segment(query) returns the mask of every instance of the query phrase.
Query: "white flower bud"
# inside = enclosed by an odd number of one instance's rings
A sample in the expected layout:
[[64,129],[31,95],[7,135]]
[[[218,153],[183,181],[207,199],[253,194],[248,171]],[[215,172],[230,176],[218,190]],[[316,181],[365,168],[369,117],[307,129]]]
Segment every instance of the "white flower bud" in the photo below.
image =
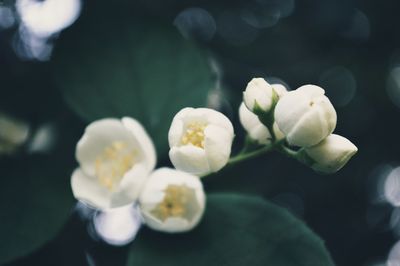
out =
[[167,168],[162,168],[153,172],[146,183],[139,200],[141,213],[147,226],[155,230],[172,233],[189,231],[195,227],[199,222],[203,215],[205,207],[205,195],[202,184],[198,177],[178,170]]
[[125,117],[121,120],[117,119],[104,119],[93,122],[86,129],[84,134],[77,144],[76,151],[76,157],[80,165],[74,172],[71,179],[71,184],[73,193],[76,198],[98,209],[104,210],[128,205],[136,201],[147,177],[154,168],[156,163],[156,155],[154,146],[150,138],[140,123],[132,118]]
[[280,130],[276,122],[273,124],[273,128],[275,135],[275,137],[277,141],[284,139],[285,137],[284,133]]
[[275,109],[275,120],[279,128],[285,135],[289,143],[297,146],[306,147],[314,145],[320,142],[330,134],[332,133],[336,126],[336,122],[337,118],[335,110],[328,98],[324,95],[325,91],[320,87],[313,85],[305,85],[293,91],[287,92],[278,102]]
[[253,78],[248,84],[245,91],[243,93],[243,100],[246,106],[249,110],[254,112],[258,107],[264,112],[268,112],[272,107],[274,103],[274,92],[273,87],[262,78]]
[[239,118],[242,125],[249,135],[250,138],[256,141],[260,144],[267,144],[271,143],[271,135],[268,129],[265,125],[261,123],[257,115],[256,115],[249,110],[247,108],[243,102],[242,103],[239,108]]
[[175,115],[170,128],[168,137],[170,149],[169,156],[172,163],[177,169],[196,175],[203,175],[209,173],[218,171],[225,166],[228,161],[230,156],[232,143],[234,135],[233,127],[229,119],[221,113],[211,109],[205,108],[184,108]]
[[333,173],[341,169],[350,159],[358,150],[356,146],[351,142],[347,139],[341,136],[335,134],[331,134],[325,139],[317,145],[311,147],[305,148],[306,154],[315,162],[310,166],[318,172],[327,173]]
[[278,96],[280,98],[284,96],[288,91],[286,87],[283,85],[279,83],[275,83],[277,84],[272,84],[272,86],[274,90]]

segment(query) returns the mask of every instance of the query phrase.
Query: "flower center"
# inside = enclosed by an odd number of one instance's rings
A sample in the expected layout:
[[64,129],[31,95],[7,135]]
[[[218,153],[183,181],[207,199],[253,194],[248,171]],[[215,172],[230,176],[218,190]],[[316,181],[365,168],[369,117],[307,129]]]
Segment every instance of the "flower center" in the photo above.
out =
[[181,141],[183,145],[191,144],[195,146],[200,148],[204,148],[204,136],[205,138],[204,129],[206,128],[206,124],[197,122],[194,122],[187,125],[186,130],[183,136],[182,137]]
[[101,185],[105,187],[110,190],[113,190],[115,185],[119,183],[126,172],[132,168],[134,164],[134,151],[128,147],[127,143],[120,141],[115,141],[105,148],[103,152],[98,155],[95,161],[95,173]]
[[196,207],[198,206],[194,189],[190,188],[185,185],[169,185],[165,190],[165,195],[163,199],[151,212],[154,216],[162,221],[172,217],[180,217],[184,218],[191,219],[196,211],[197,211]]

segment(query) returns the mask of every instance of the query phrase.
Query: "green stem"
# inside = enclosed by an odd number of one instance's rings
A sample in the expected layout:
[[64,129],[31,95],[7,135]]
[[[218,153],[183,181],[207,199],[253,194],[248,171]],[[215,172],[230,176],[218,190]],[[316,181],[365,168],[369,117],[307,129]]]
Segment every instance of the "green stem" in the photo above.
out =
[[243,147],[238,154],[238,155],[245,154],[250,148],[252,144],[252,142],[251,138],[247,135],[246,134],[244,145]]
[[[285,139],[281,139],[283,140],[276,141],[269,145],[263,147],[259,149],[249,152],[246,153],[246,148],[243,148],[238,154],[233,157],[230,158],[226,166],[224,167],[230,167],[237,164],[248,160],[268,153],[274,150],[276,150],[281,152],[289,156],[289,157],[296,158],[297,152],[290,149],[284,146]],[[203,178],[211,175],[213,174],[208,174],[204,176],[203,177]]]
[[248,160],[250,159],[266,153],[272,150],[275,146],[276,145],[271,144],[260,149],[247,153],[240,153],[237,155],[233,157],[228,161],[228,165],[233,165],[239,162]]

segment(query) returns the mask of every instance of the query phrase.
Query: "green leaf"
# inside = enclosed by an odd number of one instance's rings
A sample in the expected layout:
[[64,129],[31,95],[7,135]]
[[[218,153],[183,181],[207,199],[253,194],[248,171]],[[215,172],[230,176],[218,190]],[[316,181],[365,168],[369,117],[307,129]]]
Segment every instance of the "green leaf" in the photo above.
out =
[[56,82],[63,93],[65,99],[72,109],[84,119],[90,121],[106,117],[115,117],[130,116],[139,120],[146,128],[155,141],[159,153],[165,156],[167,149],[167,136],[169,127],[173,117],[182,107],[205,107],[208,93],[214,86],[214,78],[206,54],[194,44],[184,39],[170,23],[163,22],[150,18],[138,18],[136,14],[121,14],[117,12],[112,13],[107,9],[84,14],[81,20],[62,36],[56,48],[53,67],[56,75]]
[[69,180],[69,173],[71,170],[71,163],[66,163],[54,159],[55,156],[35,156],[12,159],[2,160],[0,164],[2,171],[1,179],[2,183],[0,190],[0,219],[1,223],[0,230],[0,264],[15,258],[28,254],[41,246],[54,237],[59,231],[69,216],[72,207],[74,202],[70,189]]
[[142,231],[134,242],[132,246],[128,261],[128,266],[141,265],[185,266],[224,265],[235,266],[250,265],[254,266],[263,265],[295,266],[299,265],[310,266],[323,266],[334,265],[321,239],[317,236],[302,222],[283,209],[256,197],[231,194],[215,194],[209,196],[205,215],[201,224],[193,231],[183,234],[164,234],[152,231],[148,229]]
[[68,219],[75,203],[71,190],[70,183],[71,173],[77,165],[74,157],[75,145],[83,131],[83,125],[67,114],[57,117],[57,122],[53,123],[54,131],[51,153],[33,154],[23,151],[11,157],[0,157],[1,180],[0,193],[0,265],[4,263],[28,254],[41,247],[58,234]]

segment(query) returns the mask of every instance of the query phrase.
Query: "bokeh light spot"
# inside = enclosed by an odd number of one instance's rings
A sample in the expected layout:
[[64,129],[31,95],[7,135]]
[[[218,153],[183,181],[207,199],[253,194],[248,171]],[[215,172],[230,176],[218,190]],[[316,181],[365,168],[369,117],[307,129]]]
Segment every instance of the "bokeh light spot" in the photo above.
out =
[[77,18],[81,9],[81,0],[47,0],[43,1],[31,0],[17,0],[16,5],[17,10],[25,27],[34,34],[39,37],[47,37],[71,25]]
[[174,20],[174,24],[185,38],[193,38],[204,41],[208,41],[212,39],[216,32],[216,23],[212,15],[206,10],[202,8],[192,7],[194,8],[188,8],[184,10],[180,13],[178,15]]
[[389,174],[386,178],[384,185],[384,193],[386,200],[394,206],[398,207],[399,205],[400,207],[400,167],[395,167]]
[[356,81],[351,71],[344,67],[337,66],[327,70],[321,74],[319,82],[321,86],[326,90],[327,94],[332,101],[335,106],[342,107],[348,104],[352,100],[355,95],[357,86]]
[[8,7],[1,7],[0,5],[0,30],[1,28],[5,29],[9,28],[13,26],[15,22],[15,18],[12,10]]
[[120,246],[125,245],[131,242],[135,237],[142,224],[140,216],[137,210],[132,206],[126,206],[107,211],[99,212],[94,216],[93,220],[94,228],[98,236],[107,243],[111,245]]

